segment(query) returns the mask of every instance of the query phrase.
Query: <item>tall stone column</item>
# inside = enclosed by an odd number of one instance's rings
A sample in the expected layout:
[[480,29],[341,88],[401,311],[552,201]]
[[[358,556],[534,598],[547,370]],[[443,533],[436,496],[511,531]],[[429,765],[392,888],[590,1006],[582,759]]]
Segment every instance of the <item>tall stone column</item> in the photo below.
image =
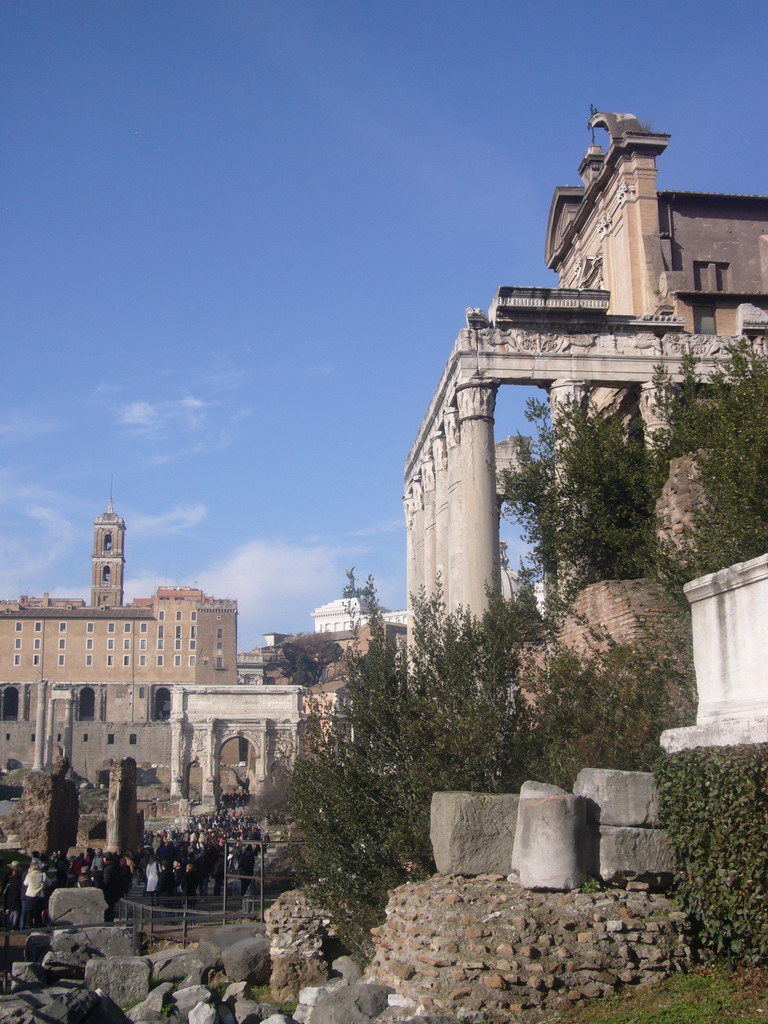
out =
[[181,704],[183,697],[183,691],[178,691],[174,686],[171,690],[171,710],[170,714],[171,736],[170,783],[170,797],[180,798],[183,794],[184,773],[183,756],[183,710]]
[[450,408],[445,411],[444,424],[446,443],[447,533],[447,570],[444,582],[444,596],[446,608],[453,613],[463,602],[463,512],[461,448],[461,433],[458,408]]
[[461,454],[463,513],[463,604],[475,615],[481,615],[487,607],[487,588],[497,592],[500,587],[499,556],[499,529],[496,492],[494,422],[493,417],[498,381],[483,381],[462,386],[456,391],[461,431]]
[[72,690],[63,695],[62,702],[63,717],[62,726],[62,744],[63,754],[69,761],[71,768],[74,767],[73,762],[73,706],[74,700]]
[[651,382],[647,382],[641,385],[639,402],[640,412],[644,422],[644,433],[646,444],[651,448],[654,443],[654,436],[666,426],[666,422],[660,410],[659,401],[663,397],[661,393],[663,389],[657,387]]
[[408,531],[408,574],[407,583],[408,587],[407,606],[410,614],[412,610],[412,598],[418,595],[424,583],[424,513],[423,492],[420,476],[411,481],[408,495],[405,500]]
[[216,776],[214,759],[215,745],[214,719],[206,719],[206,737],[201,798],[204,806],[209,807],[215,806],[216,794],[215,790]]
[[430,446],[430,455],[422,461],[421,470],[424,504],[424,584],[427,596],[434,594],[436,573],[435,492],[435,475]]
[[432,449],[435,483],[434,497],[435,519],[435,575],[439,576],[443,591],[443,599],[446,600],[446,582],[448,563],[448,496],[447,455],[446,437],[444,433],[440,433],[433,438]]
[[586,409],[588,393],[587,384],[583,381],[568,379],[557,379],[551,383],[549,390],[549,399],[552,422],[555,423],[559,414],[569,407],[576,407],[583,411]]
[[33,770],[42,771],[45,766],[46,736],[46,720],[47,700],[48,680],[42,678],[37,684],[37,699],[34,755]]

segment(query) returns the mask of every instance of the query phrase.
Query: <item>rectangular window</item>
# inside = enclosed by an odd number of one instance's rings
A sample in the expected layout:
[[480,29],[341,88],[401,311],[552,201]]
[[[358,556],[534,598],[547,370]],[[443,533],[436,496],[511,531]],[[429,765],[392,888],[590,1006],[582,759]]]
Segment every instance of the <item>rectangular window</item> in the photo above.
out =
[[182,627],[180,626],[176,626],[175,633],[175,637],[179,639],[182,635]]
[[147,663],[147,660],[146,655],[140,655],[139,660],[139,664],[141,667],[145,667]]
[[115,631],[115,623],[113,622],[109,622],[107,628],[109,633],[114,633]]
[[216,662],[215,666],[217,670],[219,670],[223,669],[223,658],[221,657],[216,657]]
[[196,611],[192,611],[190,617],[191,621],[195,622],[197,619],[197,613]]
[[140,650],[146,650],[147,648],[147,639],[145,638],[141,638],[140,641]]
[[129,744],[132,745],[136,745],[137,743],[137,734],[129,734]]
[[197,635],[196,626],[192,626],[190,629],[190,636],[195,639]]
[[23,626],[22,622],[18,621],[15,624],[15,628],[17,632],[21,632],[23,627]]
[[94,631],[94,623],[89,621],[86,625],[86,632],[89,633],[93,633]]
[[189,642],[189,649],[192,650],[196,649],[196,640],[194,639],[190,639]]
[[41,648],[41,638],[37,637],[33,639],[33,646],[35,650],[40,650]]
[[158,614],[158,620],[163,621],[165,617],[165,613],[162,609]]
[[87,654],[85,658],[85,663],[86,667],[91,667],[93,663],[93,657],[91,654]]
[[18,667],[21,663],[21,655],[15,653],[14,658],[14,665]]
[[113,638],[109,638],[107,642],[107,650],[114,650],[115,642]]
[[699,334],[709,334],[711,335],[716,333],[715,324],[715,309],[714,305],[693,306],[694,324],[694,333]]
[[108,655],[106,659],[106,661],[107,667],[111,667],[113,666],[113,662],[114,660],[112,655]]
[[180,667],[181,663],[181,656],[179,655],[175,655],[174,658],[174,666],[179,667]]
[[217,628],[217,639],[223,639],[223,629],[221,628]]
[[189,656],[188,661],[189,667],[195,667],[196,663],[196,658],[193,654],[193,656]]
[[164,656],[162,655],[157,655],[157,659],[156,660],[157,666],[163,666],[164,662]]
[[42,630],[42,622],[35,622],[34,625],[34,631],[37,632],[41,632]]
[[15,642],[14,646],[16,650],[21,649],[22,645],[22,639],[20,638],[15,638]]
[[93,650],[93,642],[94,644],[93,638],[87,638],[86,643],[86,650]]
[[130,633],[131,631],[131,623],[126,621],[123,625],[124,631],[124,633]]
[[107,741],[109,745],[113,745],[115,740],[114,734],[108,734],[107,739]]
[[145,697],[145,687],[141,686],[143,687],[139,687],[139,699],[144,699]]
[[164,627],[159,625],[157,634],[158,638],[163,638],[164,636]]
[[40,655],[38,654],[34,654],[33,657],[33,665],[35,666],[39,666],[40,662]]
[[58,665],[60,666],[64,666],[65,664],[65,655],[61,654],[59,655],[58,656]]
[[123,658],[123,666],[127,668],[130,664],[130,655],[124,655]]
[[60,638],[58,642],[58,646],[59,650],[65,650],[66,648],[66,639],[64,638]]
[[218,651],[221,651],[222,649],[222,641],[217,641],[217,642],[216,646]]
[[164,640],[162,639],[158,639],[157,642],[157,649],[159,650],[163,650],[164,648]]
[[140,625],[140,632],[143,633],[147,633],[148,631],[148,623],[144,622],[143,621]]
[[123,642],[123,649],[126,650],[130,650],[131,645],[131,641],[130,638],[125,638]]
[[182,649],[182,640],[177,638],[174,642],[174,649],[178,651]]
[[83,742],[88,742],[88,733],[84,733],[82,738],[83,740]]
[[67,623],[65,622],[59,622],[59,632],[66,632],[67,627]]
[[182,612],[178,610],[177,610],[175,615],[176,621],[181,621],[182,617]]

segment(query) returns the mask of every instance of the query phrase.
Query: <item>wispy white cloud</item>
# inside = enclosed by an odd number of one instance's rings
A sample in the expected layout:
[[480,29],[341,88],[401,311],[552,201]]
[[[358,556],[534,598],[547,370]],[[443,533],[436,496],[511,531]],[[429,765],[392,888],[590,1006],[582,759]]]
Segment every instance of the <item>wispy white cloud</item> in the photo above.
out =
[[[238,547],[229,555],[200,574],[198,584],[214,596],[237,598],[239,613],[239,646],[250,647],[262,643],[261,635],[264,630],[278,629],[310,632],[313,627],[309,612],[315,607],[341,593],[343,574],[339,564],[339,553],[327,545],[314,545],[281,541],[274,542],[257,539]],[[306,608],[306,618],[302,621],[296,621],[296,607]]]
[[180,429],[194,432],[206,424],[207,410],[216,403],[206,401],[190,394],[177,400],[153,403],[145,400],[139,400],[124,404],[116,409],[117,420],[120,425],[135,429],[138,432],[154,436]]
[[208,510],[205,505],[199,503],[192,505],[179,505],[162,514],[151,515],[133,514],[130,523],[132,536],[153,536],[180,533],[200,523],[206,518]]
[[124,425],[152,429],[159,425],[162,420],[157,406],[145,401],[136,401],[123,406],[118,410],[118,422]]

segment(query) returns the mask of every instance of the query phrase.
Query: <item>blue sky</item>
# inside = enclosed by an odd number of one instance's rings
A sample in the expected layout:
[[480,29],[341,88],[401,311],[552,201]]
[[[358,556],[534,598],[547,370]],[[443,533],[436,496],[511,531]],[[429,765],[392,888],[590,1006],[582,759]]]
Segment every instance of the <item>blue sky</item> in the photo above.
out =
[[[553,187],[577,182],[576,168],[589,141],[588,106],[634,113],[673,138],[659,165],[661,187],[765,194],[765,3],[592,3],[424,0],[4,0],[0,5],[0,82],[3,398],[0,408],[0,597],[44,592],[87,595],[92,518],[104,509],[113,474],[115,507],[127,520],[128,594],[149,594],[157,584],[199,584],[218,596],[240,599],[240,646],[259,644],[263,630],[310,630],[310,608],[341,595],[346,567],[376,577],[384,604],[399,608],[405,601],[404,531],[401,504],[403,462],[468,306],[487,306],[499,284],[554,284],[541,255]],[[497,437],[522,429],[523,395],[505,388],[499,403]]]

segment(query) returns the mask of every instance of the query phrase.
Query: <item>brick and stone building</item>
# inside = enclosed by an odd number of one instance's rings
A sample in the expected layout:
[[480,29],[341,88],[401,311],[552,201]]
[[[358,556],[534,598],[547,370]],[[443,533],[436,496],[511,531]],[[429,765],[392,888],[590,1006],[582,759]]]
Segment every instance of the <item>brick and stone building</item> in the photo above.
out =
[[243,753],[252,793],[267,785],[276,768],[295,754],[300,713],[299,688],[291,686],[239,686],[237,667],[237,601],[216,599],[193,587],[161,587],[151,596],[125,604],[123,588],[125,521],[114,512],[111,499],[107,511],[95,519],[90,605],[81,599],[24,597],[0,602],[0,764],[44,769],[62,756],[69,758],[74,774],[95,783],[105,781],[113,759],[135,757],[142,777],[167,787],[170,798],[214,804],[221,785],[221,763],[238,764]]

